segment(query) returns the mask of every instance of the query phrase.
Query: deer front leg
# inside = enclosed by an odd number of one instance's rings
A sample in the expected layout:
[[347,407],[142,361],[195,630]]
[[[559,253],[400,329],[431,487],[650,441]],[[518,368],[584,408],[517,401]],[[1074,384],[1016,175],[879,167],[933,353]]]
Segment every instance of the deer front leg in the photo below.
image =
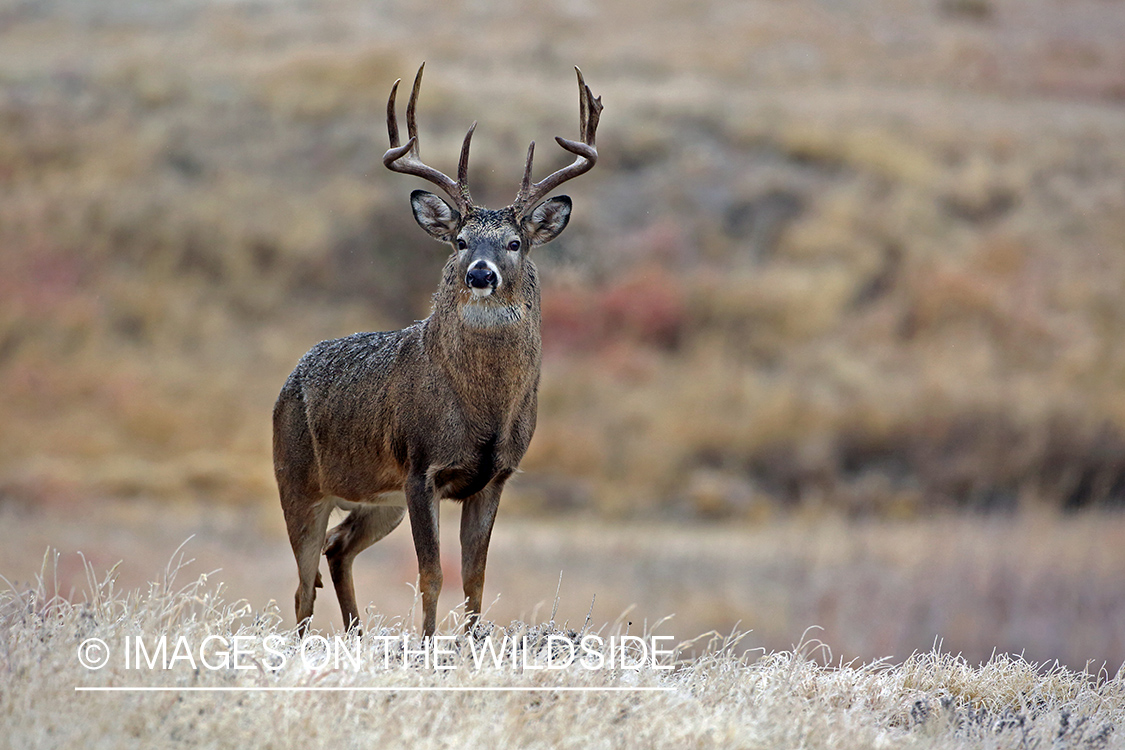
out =
[[423,636],[431,636],[435,634],[437,604],[442,585],[442,574],[440,556],[438,502],[431,481],[423,474],[412,474],[407,480],[405,487],[407,505],[419,568],[420,587],[423,607]]
[[465,500],[462,505],[460,535],[462,562],[462,577],[468,618],[467,627],[471,629],[479,619],[482,609],[482,599],[488,546],[502,491],[507,475],[495,479],[480,492]]

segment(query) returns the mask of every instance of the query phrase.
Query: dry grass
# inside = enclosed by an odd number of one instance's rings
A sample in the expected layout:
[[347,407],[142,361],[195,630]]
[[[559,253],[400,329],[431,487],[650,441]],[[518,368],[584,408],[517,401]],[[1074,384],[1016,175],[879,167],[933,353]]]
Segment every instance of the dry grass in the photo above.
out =
[[[393,746],[648,747],[722,746],[746,748],[999,747],[1120,748],[1125,690],[1121,674],[1085,673],[1000,655],[976,666],[939,651],[916,654],[902,663],[832,664],[827,650],[811,639],[789,650],[751,658],[734,654],[738,636],[712,638],[701,656],[679,660],[670,672],[653,668],[534,670],[518,667],[474,668],[467,638],[459,636],[445,671],[426,669],[392,647],[386,658],[362,659],[358,667],[311,667],[292,657],[282,666],[257,643],[275,633],[280,650],[294,657],[295,636],[281,626],[276,609],[255,610],[245,602],[227,601],[213,579],[177,582],[182,559],[176,557],[147,589],[121,591],[112,575],[88,566],[85,594],[64,598],[55,591],[49,557],[36,587],[0,593],[0,667],[8,686],[0,695],[6,746],[26,748],[84,745],[122,747],[288,747],[295,741],[352,746],[389,743]],[[245,636],[251,645],[245,668],[194,669],[184,660],[167,669],[126,669],[120,658],[127,637],[159,635],[199,650],[204,638]],[[491,626],[491,635],[528,636],[528,664],[543,664],[546,636],[576,638],[591,631],[564,631],[552,622]],[[365,643],[377,657],[384,652],[373,637],[406,635],[420,649],[415,631],[398,618],[371,615]],[[92,672],[78,663],[78,645],[93,637],[104,639],[110,650],[109,666]],[[75,687],[173,687],[158,693],[78,693]],[[626,688],[625,692],[562,692],[561,687]],[[472,692],[473,688],[530,688],[535,692]],[[374,688],[380,692],[323,692],[323,689]],[[223,688],[233,693],[189,692],[185,688]],[[294,688],[288,693],[252,692],[261,687]],[[447,634],[459,626],[454,612],[443,626]],[[464,692],[426,692],[426,688],[469,688]]]
[[[1088,513],[1060,521],[1050,518],[961,518],[842,522],[815,510],[796,518],[770,518],[767,506],[759,523],[700,524],[523,518],[504,507],[492,537],[486,594],[493,620],[538,622],[543,613],[556,609],[558,623],[583,623],[592,608],[595,620],[613,619],[623,612],[639,628],[674,614],[660,631],[683,638],[712,629],[727,632],[736,627],[750,632],[739,648],[773,651],[789,648],[812,625],[837,656],[847,660],[903,659],[936,643],[976,664],[997,652],[1020,654],[1032,662],[1055,661],[1076,670],[1105,664],[1112,671],[1125,662],[1125,518]],[[78,549],[99,569],[117,566],[120,587],[141,588],[164,559],[190,535],[189,552],[197,561],[190,574],[221,569],[228,596],[262,609],[277,601],[287,626],[294,626],[291,599],[297,572],[278,507],[129,502],[104,502],[79,514],[72,503],[55,503],[35,511],[0,508],[0,574],[15,582],[34,581],[46,546],[64,551],[56,569],[59,591],[83,591],[87,581]],[[355,568],[358,601],[383,613],[406,613],[412,606],[417,563],[410,532],[404,527],[358,557]],[[442,507],[443,592],[438,605],[446,611],[461,601],[457,505]],[[335,595],[326,589],[318,599],[313,626],[326,630],[342,626]],[[557,602],[544,595],[560,586]]]

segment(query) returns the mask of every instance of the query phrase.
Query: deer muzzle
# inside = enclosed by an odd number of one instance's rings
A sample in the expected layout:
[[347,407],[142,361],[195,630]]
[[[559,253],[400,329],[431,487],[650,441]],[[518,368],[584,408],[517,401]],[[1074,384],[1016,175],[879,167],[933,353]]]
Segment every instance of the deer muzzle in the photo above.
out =
[[501,283],[501,275],[495,265],[487,261],[479,260],[467,271],[465,282],[475,296],[482,297],[490,295]]

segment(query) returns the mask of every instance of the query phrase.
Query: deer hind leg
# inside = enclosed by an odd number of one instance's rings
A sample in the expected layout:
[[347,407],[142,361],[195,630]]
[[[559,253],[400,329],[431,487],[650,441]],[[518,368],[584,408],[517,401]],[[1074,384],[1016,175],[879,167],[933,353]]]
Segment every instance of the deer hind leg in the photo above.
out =
[[273,413],[273,453],[275,474],[289,538],[297,562],[299,581],[295,597],[295,610],[299,634],[304,635],[312,614],[316,588],[322,585],[318,570],[320,554],[332,505],[326,502],[318,483],[315,451],[307,422],[304,404],[298,384],[291,378],[280,394]]
[[502,475],[494,480],[482,490],[463,502],[460,531],[463,588],[466,600],[467,625],[471,628],[477,621],[481,614],[487,552],[502,490],[508,476]]
[[332,530],[324,546],[324,553],[327,558],[330,572],[340,606],[346,631],[354,628],[357,634],[361,633],[358,607],[355,596],[352,566],[354,559],[359,553],[384,537],[400,524],[405,516],[405,509],[397,506],[373,505],[353,509],[347,518]]
[[293,498],[283,504],[285,519],[290,540],[297,563],[299,581],[295,596],[295,611],[299,634],[303,635],[306,631],[313,612],[316,587],[322,586],[318,569],[321,551],[323,546],[332,504],[321,501],[311,501],[306,498]]

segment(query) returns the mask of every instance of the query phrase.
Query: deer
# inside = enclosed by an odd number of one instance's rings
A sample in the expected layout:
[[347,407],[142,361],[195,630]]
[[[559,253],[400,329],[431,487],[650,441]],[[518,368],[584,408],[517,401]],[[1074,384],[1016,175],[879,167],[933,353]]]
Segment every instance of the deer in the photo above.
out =
[[[446,499],[461,503],[461,567],[467,628],[480,620],[488,548],[503,488],[518,468],[535,431],[541,360],[540,282],[530,251],[556,238],[569,222],[573,202],[565,195],[547,198],[560,185],[590,170],[597,161],[595,135],[602,107],[578,70],[580,140],[554,139],[575,160],[532,184],[534,141],[528,148],[523,177],[513,204],[496,210],[474,204],[468,186],[468,159],[475,121],[463,139],[456,181],[421,160],[415,111],[425,63],[418,68],[406,112],[408,141],[400,145],[395,99],[401,79],[392,85],[386,112],[390,146],[382,160],[391,171],[422,178],[440,188],[450,200],[420,189],[409,195],[414,218],[427,235],[451,247],[428,317],[399,331],[358,333],[316,344],[301,358],[283,386],[273,409],[273,462],[283,512],[298,571],[295,610],[299,636],[307,633],[321,581],[319,558],[325,555],[346,630],[362,633],[352,573],[355,556],[394,530],[408,513],[418,565],[424,637],[435,635],[437,604],[443,581],[439,544],[439,502]],[[349,512],[329,533],[329,517],[334,508]]]

